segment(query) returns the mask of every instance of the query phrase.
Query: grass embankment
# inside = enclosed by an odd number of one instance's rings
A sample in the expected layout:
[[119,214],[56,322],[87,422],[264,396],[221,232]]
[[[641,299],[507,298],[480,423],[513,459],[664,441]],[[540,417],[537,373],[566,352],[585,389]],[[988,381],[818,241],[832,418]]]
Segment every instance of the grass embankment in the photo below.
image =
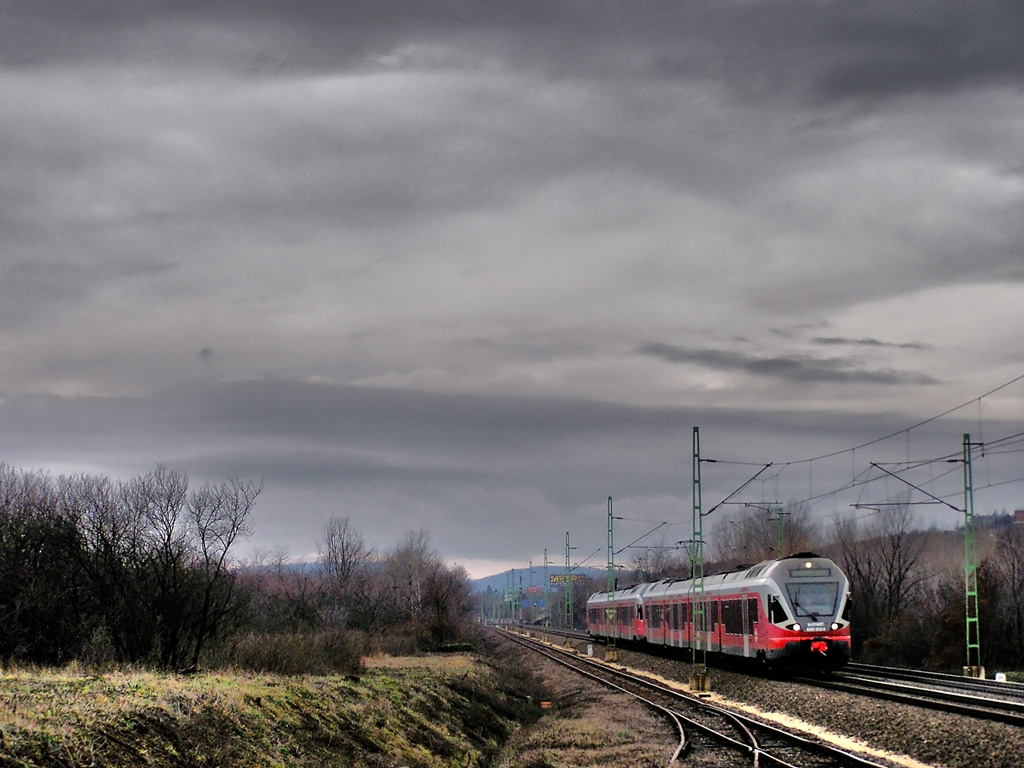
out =
[[357,678],[213,673],[185,677],[144,672],[94,675],[72,671],[0,671],[0,766],[347,766],[483,766],[489,764],[518,725],[538,717],[540,692],[534,679],[490,659],[465,655],[432,657],[409,665],[374,666]]

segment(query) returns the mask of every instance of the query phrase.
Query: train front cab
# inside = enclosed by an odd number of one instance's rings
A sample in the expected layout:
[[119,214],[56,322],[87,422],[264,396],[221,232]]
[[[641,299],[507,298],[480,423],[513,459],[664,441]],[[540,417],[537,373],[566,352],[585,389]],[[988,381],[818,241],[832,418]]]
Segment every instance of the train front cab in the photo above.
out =
[[850,660],[851,650],[848,582],[837,566],[829,560],[811,556],[803,558],[783,560],[774,565],[771,572],[773,584],[767,595],[763,660],[771,666],[816,667],[827,669],[840,667]]

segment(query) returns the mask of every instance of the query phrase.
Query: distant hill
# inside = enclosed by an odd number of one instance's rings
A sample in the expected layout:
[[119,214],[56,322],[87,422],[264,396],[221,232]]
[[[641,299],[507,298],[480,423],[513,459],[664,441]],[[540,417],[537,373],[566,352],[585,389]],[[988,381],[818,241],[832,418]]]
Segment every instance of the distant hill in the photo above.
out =
[[[502,592],[509,587],[510,570],[470,581],[473,592],[485,593],[490,589],[495,592]],[[543,586],[544,569],[534,567],[532,577],[527,569],[514,569],[515,588],[526,588],[530,586]],[[574,570],[573,574],[582,574],[589,579],[604,579],[606,572],[604,568],[580,568]],[[565,571],[564,567],[548,566],[548,576],[560,576],[564,577]]]

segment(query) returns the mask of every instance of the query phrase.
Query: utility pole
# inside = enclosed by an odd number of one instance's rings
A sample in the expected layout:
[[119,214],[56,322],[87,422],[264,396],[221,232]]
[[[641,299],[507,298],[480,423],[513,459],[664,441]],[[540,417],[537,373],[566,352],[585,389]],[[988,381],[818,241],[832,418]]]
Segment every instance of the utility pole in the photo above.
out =
[[516,574],[516,569],[512,568],[510,578],[511,583],[510,590],[511,594],[510,609],[510,615],[511,623],[514,625],[518,623],[518,619],[517,615],[518,611],[518,597],[516,587],[516,582],[515,578]]
[[972,454],[972,446],[969,434],[963,434],[964,491],[965,495],[964,509],[965,566],[966,656],[964,675],[970,677],[985,678],[985,671],[980,662],[977,575],[977,553],[974,523]]
[[503,609],[502,611],[504,624],[511,624],[512,593],[512,589],[514,581],[514,569],[508,572],[506,582],[503,599]]
[[525,594],[525,598],[527,605],[527,621],[532,625],[536,618],[536,605],[533,599],[535,595],[533,580],[534,572],[532,558],[529,562],[529,569],[528,586]]
[[694,633],[694,646],[692,650],[693,668],[690,681],[691,692],[697,693],[710,692],[710,683],[707,673],[704,639],[709,639],[709,628],[706,623],[707,615],[707,607],[705,595],[704,571],[703,535],[701,488],[699,427],[694,426],[693,431],[693,460],[692,465],[693,487],[693,537],[694,543],[692,563],[692,598]]
[[549,563],[548,556],[548,549],[544,548],[544,604],[545,626],[550,626],[550,585],[548,567]]
[[[611,605],[615,586],[614,571],[614,548],[613,525],[613,501],[610,495],[607,500],[607,548],[608,552],[607,567],[607,593],[609,606],[606,610],[606,618],[610,624],[614,614],[614,609]],[[610,637],[605,656],[606,661],[618,661],[617,649],[615,645],[615,633],[613,632]]]
[[566,627],[569,631],[573,631],[573,590],[571,569],[570,556],[570,542],[569,533],[567,530],[566,537],[565,572],[566,572]]
[[518,587],[516,591],[517,620],[517,624],[522,624],[524,620],[524,605],[525,594],[523,586],[523,578],[522,571],[520,568]]

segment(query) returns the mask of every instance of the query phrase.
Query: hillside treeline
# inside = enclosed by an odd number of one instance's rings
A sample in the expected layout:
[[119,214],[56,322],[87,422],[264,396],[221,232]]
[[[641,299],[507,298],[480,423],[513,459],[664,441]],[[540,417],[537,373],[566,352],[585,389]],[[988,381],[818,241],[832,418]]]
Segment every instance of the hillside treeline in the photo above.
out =
[[87,474],[56,477],[0,464],[0,661],[49,665],[77,660],[89,664],[145,664],[171,670],[191,670],[200,665],[227,664],[271,671],[329,671],[358,665],[361,654],[386,645],[415,649],[462,641],[468,630],[468,577],[463,569],[448,566],[431,550],[426,532],[412,532],[392,550],[379,556],[367,548],[346,520],[332,520],[324,532],[319,565],[301,569],[278,557],[276,563],[240,566],[235,557],[238,543],[251,533],[252,513],[263,485],[239,478],[192,488],[186,475],[161,465],[146,474],[123,481]]

